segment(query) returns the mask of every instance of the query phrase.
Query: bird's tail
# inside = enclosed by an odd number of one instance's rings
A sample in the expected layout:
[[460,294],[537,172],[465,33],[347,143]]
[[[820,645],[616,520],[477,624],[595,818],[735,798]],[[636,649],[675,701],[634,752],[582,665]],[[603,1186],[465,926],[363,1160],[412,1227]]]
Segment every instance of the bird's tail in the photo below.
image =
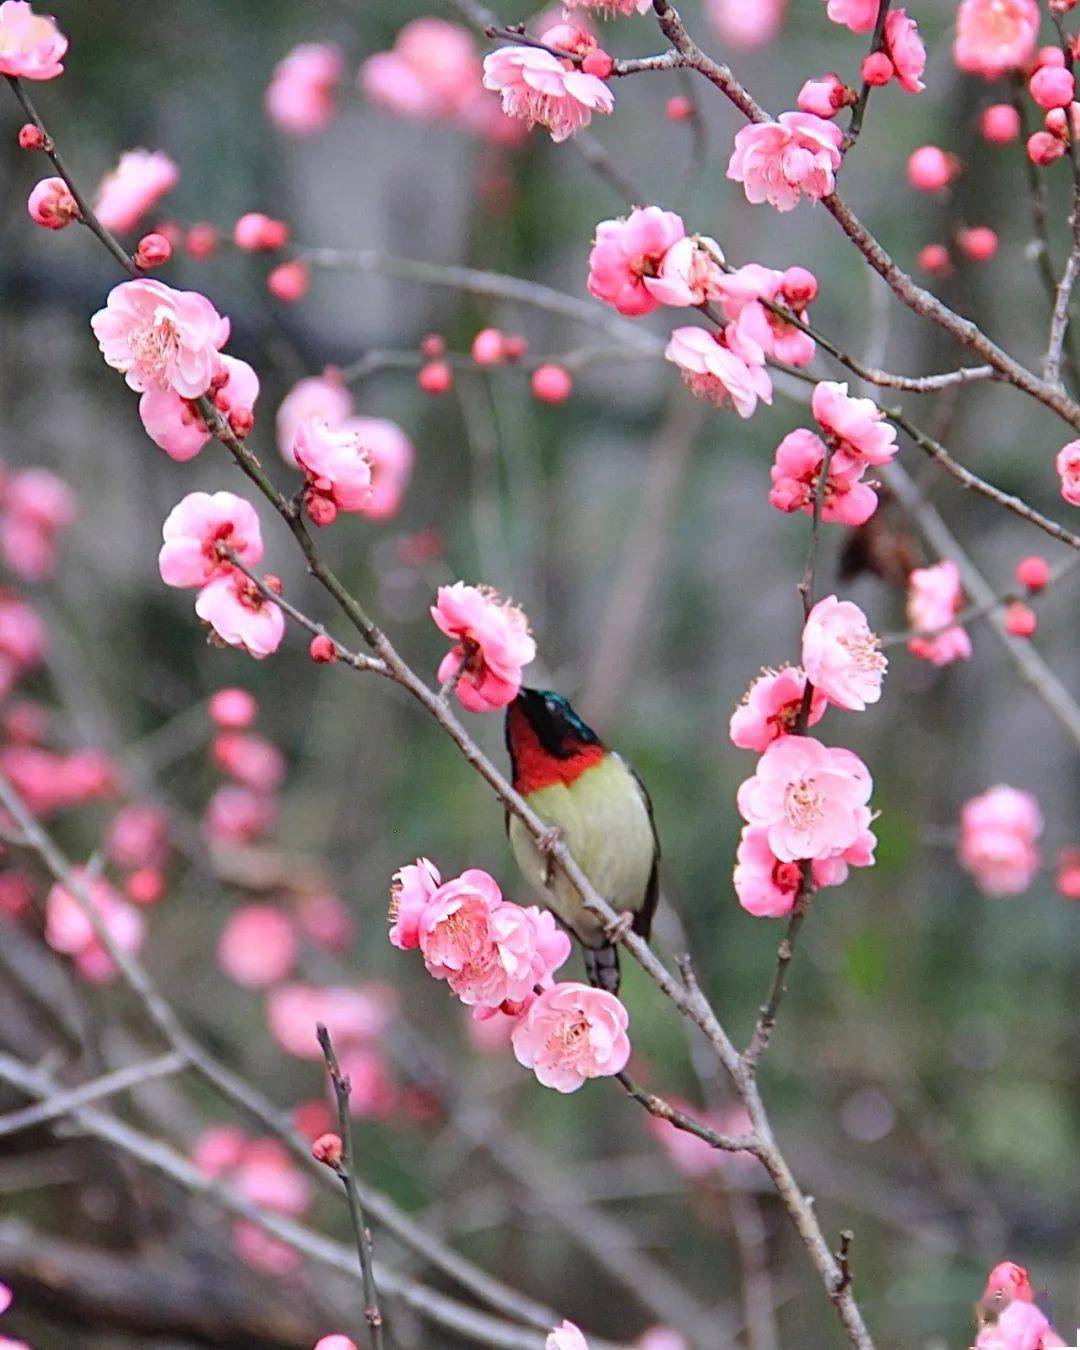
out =
[[587,978],[592,986],[617,995],[620,987],[620,970],[617,946],[609,945],[596,949],[584,947],[583,952]]

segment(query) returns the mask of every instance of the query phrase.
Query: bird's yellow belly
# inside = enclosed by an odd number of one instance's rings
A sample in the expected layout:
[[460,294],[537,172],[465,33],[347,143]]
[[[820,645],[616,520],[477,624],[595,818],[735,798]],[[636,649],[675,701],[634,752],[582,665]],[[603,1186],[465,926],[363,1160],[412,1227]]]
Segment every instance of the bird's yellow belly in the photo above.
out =
[[[570,788],[559,784],[530,793],[528,802],[547,823],[560,829],[563,841],[594,887],[617,912],[639,910],[643,905],[654,859],[654,839],[648,812],[639,786],[626,765],[614,754],[584,772]],[[547,862],[519,819],[510,817],[510,839],[521,870],[540,898],[587,947],[603,947],[607,942],[603,924],[584,909],[576,889],[561,875],[556,876],[550,889],[546,885]]]

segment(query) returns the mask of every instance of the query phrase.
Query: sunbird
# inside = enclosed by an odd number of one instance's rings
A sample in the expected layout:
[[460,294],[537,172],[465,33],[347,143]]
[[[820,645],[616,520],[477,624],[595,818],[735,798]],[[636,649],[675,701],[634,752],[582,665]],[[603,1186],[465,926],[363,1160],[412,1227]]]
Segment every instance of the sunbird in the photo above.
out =
[[582,945],[588,980],[595,986],[617,994],[620,981],[617,942],[629,929],[647,939],[658,900],[660,848],[650,798],[640,778],[619,754],[607,748],[561,694],[523,687],[506,711],[505,736],[511,762],[513,787],[551,829],[553,839],[560,838],[596,890],[620,916],[613,929],[585,909],[577,890],[563,874],[554,874],[550,860],[518,817],[507,814],[507,831],[520,869],[541,900]]

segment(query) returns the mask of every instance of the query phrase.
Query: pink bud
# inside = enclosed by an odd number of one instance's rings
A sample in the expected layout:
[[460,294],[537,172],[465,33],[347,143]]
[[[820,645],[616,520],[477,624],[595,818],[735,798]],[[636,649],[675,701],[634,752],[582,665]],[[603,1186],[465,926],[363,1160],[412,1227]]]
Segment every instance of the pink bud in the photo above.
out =
[[995,104],[983,110],[980,119],[980,131],[984,138],[992,144],[1008,144],[1019,137],[1021,129],[1021,120],[1019,112],[1011,104]]
[[65,181],[58,176],[42,180],[33,189],[27,203],[28,212],[36,223],[48,229],[57,230],[64,228],[80,217],[78,205]]
[[856,97],[835,72],[831,72],[819,78],[807,80],[800,91],[797,102],[799,109],[826,119],[831,118],[843,107],[854,101]]
[[446,348],[445,339],[439,334],[429,334],[422,339],[420,345],[421,354],[426,358],[433,360],[444,355]]
[[879,51],[867,55],[863,60],[861,67],[861,74],[865,83],[873,87],[885,86],[895,75],[895,67],[886,53]]
[[1051,66],[1042,66],[1033,75],[1029,83],[1029,87],[1033,100],[1044,110],[1067,107],[1072,101],[1075,93],[1075,81],[1071,72],[1061,67]]
[[265,587],[278,595],[283,594],[283,584],[280,578],[275,574],[265,573],[262,580]]
[[694,115],[694,106],[691,99],[681,94],[668,99],[664,109],[668,120],[675,122],[682,122],[691,120]]
[[33,123],[25,123],[18,132],[18,143],[21,149],[28,151],[35,151],[44,148],[46,141],[45,134]]
[[134,257],[137,266],[145,270],[151,269],[162,265],[168,261],[172,254],[172,245],[164,235],[155,232],[145,235],[140,241]]
[[274,297],[286,303],[292,303],[301,300],[307,292],[309,284],[309,270],[303,262],[297,260],[281,264],[272,270],[267,279],[267,288]]
[[971,260],[977,262],[986,262],[993,258],[998,248],[998,237],[995,231],[989,227],[984,226],[958,230],[956,236],[957,243],[961,251]]
[[251,252],[260,251],[269,252],[279,250],[289,239],[289,228],[284,222],[272,218],[262,213],[251,212],[244,215],[237,220],[233,232],[234,243],[242,250]]
[[1052,13],[1057,13],[1062,14],[1070,12],[1076,5],[1079,0],[1049,0],[1049,8]]
[[614,62],[610,55],[601,48],[597,47],[585,56],[581,68],[584,72],[602,80],[606,80],[610,76],[614,66]]
[[142,867],[131,873],[127,880],[126,887],[129,898],[136,904],[147,906],[157,903],[165,893],[165,880],[160,871],[151,867]]
[[216,726],[229,729],[243,729],[253,724],[258,711],[258,705],[253,695],[241,688],[229,687],[218,691],[211,697],[208,708],[210,717]]
[[543,402],[554,404],[560,404],[566,401],[572,392],[573,384],[572,376],[563,366],[553,363],[547,363],[537,368],[531,379],[531,389],[534,397]]
[[498,328],[485,328],[478,332],[473,341],[471,351],[473,360],[479,365],[500,365],[506,358],[506,343],[503,333]]
[[186,251],[191,258],[201,261],[209,258],[217,251],[218,243],[218,233],[216,228],[208,222],[198,222],[190,227],[185,237],[184,244]]
[[1013,601],[1006,607],[1005,625],[1009,634],[1016,637],[1031,637],[1037,629],[1038,621],[1035,612],[1027,605],[1019,601]]
[[1032,134],[1028,139],[1026,148],[1029,157],[1034,164],[1045,167],[1065,154],[1067,147],[1063,142],[1050,132],[1046,131],[1039,131]]
[[337,518],[338,508],[331,498],[313,489],[309,489],[304,495],[304,503],[307,513],[313,524],[320,527],[329,525]]
[[931,243],[926,245],[919,251],[916,261],[918,266],[923,270],[932,275],[942,277],[950,275],[952,271],[952,261],[949,251],[945,245],[938,243]]
[[960,164],[956,157],[932,145],[925,145],[915,150],[909,157],[907,165],[908,182],[919,191],[936,192],[945,188],[959,174]]
[[781,294],[793,310],[800,312],[816,300],[819,288],[817,279],[813,273],[801,266],[791,266],[784,272],[781,281]]
[[441,395],[447,393],[453,385],[453,377],[451,369],[448,363],[442,360],[429,361],[418,371],[417,382],[420,388],[426,393],[434,395]]
[[333,641],[327,635],[319,634],[314,636],[309,646],[309,656],[315,662],[321,664],[328,664],[336,662],[338,658],[338,651]]
[[1039,555],[1031,555],[1020,560],[1016,565],[1015,574],[1017,582],[1028,590],[1034,592],[1041,591],[1049,582],[1051,574],[1049,565],[1046,559]]
[[231,410],[228,414],[228,421],[230,428],[238,439],[244,439],[250,432],[254,426],[255,418],[252,410],[245,408]]
[[1064,108],[1054,108],[1047,111],[1044,118],[1044,125],[1046,130],[1066,144],[1068,140],[1068,119]]
[[1039,49],[1036,55],[1034,65],[1035,70],[1047,68],[1062,68],[1066,65],[1064,53],[1060,46],[1048,45]]
[[312,1142],[311,1149],[312,1155],[315,1160],[335,1169],[341,1164],[343,1154],[343,1143],[341,1138],[337,1133],[329,1132],[321,1135]]
[[524,358],[528,350],[528,342],[524,336],[516,334],[508,334],[505,339],[505,348],[507,360],[512,363],[518,362]]

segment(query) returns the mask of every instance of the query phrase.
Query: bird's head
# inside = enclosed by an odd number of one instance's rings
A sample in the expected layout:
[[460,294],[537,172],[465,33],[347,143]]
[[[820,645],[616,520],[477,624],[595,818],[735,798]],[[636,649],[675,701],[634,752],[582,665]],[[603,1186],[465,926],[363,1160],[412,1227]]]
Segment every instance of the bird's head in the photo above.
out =
[[570,783],[582,772],[603,757],[605,750],[600,738],[575,712],[565,697],[555,692],[523,688],[507,709],[505,722],[506,742],[511,759],[515,786],[519,791],[528,792],[555,782]]

